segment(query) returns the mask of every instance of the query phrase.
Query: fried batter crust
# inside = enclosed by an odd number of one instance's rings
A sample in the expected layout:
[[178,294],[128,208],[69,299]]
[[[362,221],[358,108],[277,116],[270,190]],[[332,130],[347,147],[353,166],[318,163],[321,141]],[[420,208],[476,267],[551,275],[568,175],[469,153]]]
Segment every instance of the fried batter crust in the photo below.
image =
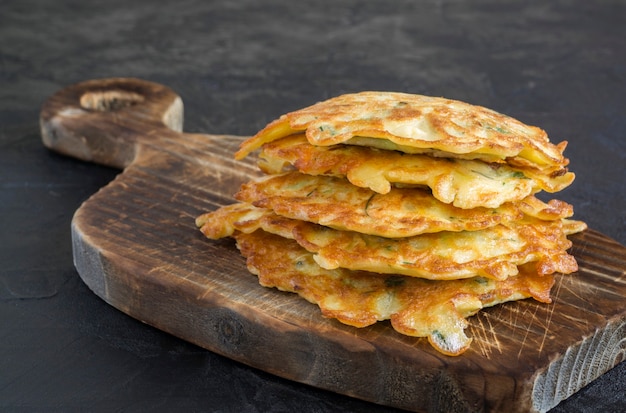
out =
[[449,280],[480,276],[501,280],[518,274],[518,266],[530,262],[535,262],[539,276],[555,273],[572,273],[578,269],[576,260],[565,251],[573,245],[566,237],[563,221],[546,221],[530,218],[507,225],[501,225],[477,231],[452,233],[446,232],[393,239],[362,234],[350,231],[339,231],[308,222],[281,217],[269,210],[243,203],[226,206],[202,217],[198,222],[201,231],[210,238],[230,236],[236,231],[250,233],[259,229],[297,241],[299,245],[314,254],[314,259],[322,268],[329,269],[343,268],[389,274],[398,274],[435,280]]
[[531,195],[518,203],[507,203],[495,208],[484,208],[462,209],[435,199],[428,190],[417,188],[393,188],[386,194],[379,194],[369,189],[356,187],[343,178],[307,175],[297,172],[291,172],[280,175],[268,176],[262,179],[245,183],[235,195],[236,199],[259,207],[268,208],[285,217],[313,222],[333,228],[392,238],[444,231],[467,231],[478,230],[521,219],[526,215],[550,219],[566,218],[572,214],[571,205],[561,201],[554,201],[547,204]]
[[503,281],[497,281],[479,277],[452,281],[433,281],[395,275],[383,276],[366,272],[340,269],[328,270],[319,267],[311,254],[291,240],[262,231],[256,231],[249,234],[236,232],[237,247],[246,258],[249,271],[258,276],[261,285],[296,293],[310,302],[318,305],[324,317],[336,319],[345,324],[356,327],[366,327],[379,321],[389,319],[393,328],[401,334],[418,337],[426,337],[435,350],[448,355],[460,355],[468,349],[472,340],[463,332],[468,324],[466,319],[483,308],[505,302],[532,297],[541,302],[550,303],[550,290],[554,282],[553,276],[540,276],[533,272],[532,266],[521,268],[519,275]]
[[306,174],[345,177],[354,185],[372,190],[382,194],[388,193],[392,186],[409,186],[422,185],[430,188],[434,197],[442,202],[466,209],[478,207],[497,207],[504,203],[518,201],[541,190],[555,192],[564,189],[574,180],[574,173],[568,172],[556,177],[547,176],[522,168],[513,168],[505,163],[488,163],[484,161],[443,158],[417,154],[405,154],[401,152],[349,145],[319,146],[311,145],[303,134],[296,134],[263,145],[259,157],[259,168],[267,174],[278,174],[295,169]]
[[346,143],[401,151],[407,153],[428,153],[435,156],[485,160],[489,162],[506,160],[509,164],[540,170],[547,174],[561,171],[570,162],[562,154],[568,142],[563,141],[557,145],[551,144],[545,131],[537,127],[527,125],[513,118],[483,107],[449,99],[404,93],[368,91],[342,95],[284,115],[270,123],[257,134],[242,144],[235,157],[241,159],[265,143],[299,132],[304,132],[312,145],[326,146]]

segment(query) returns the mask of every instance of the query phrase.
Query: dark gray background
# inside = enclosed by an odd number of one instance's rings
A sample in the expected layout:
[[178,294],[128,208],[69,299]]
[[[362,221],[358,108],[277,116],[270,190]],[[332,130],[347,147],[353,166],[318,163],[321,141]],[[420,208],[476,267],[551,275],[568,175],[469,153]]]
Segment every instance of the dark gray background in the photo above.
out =
[[[47,151],[40,142],[38,115],[42,102],[58,89],[81,80],[118,76],[134,76],[168,85],[181,95],[186,106],[186,131],[250,135],[278,115],[341,93],[363,90],[389,90],[444,96],[483,105],[544,128],[554,142],[569,140],[567,154],[578,179],[557,197],[575,205],[576,218],[626,245],[625,163],[626,159],[626,1],[382,1],[197,1],[54,1],[0,1],[0,411],[108,411],[311,412],[392,411],[382,407],[290,382],[230,361],[137,322],[105,304],[82,284],[72,264],[69,226],[71,217],[82,201],[112,179],[119,171],[66,158]],[[620,365],[553,410],[557,412],[626,411],[626,363]]]

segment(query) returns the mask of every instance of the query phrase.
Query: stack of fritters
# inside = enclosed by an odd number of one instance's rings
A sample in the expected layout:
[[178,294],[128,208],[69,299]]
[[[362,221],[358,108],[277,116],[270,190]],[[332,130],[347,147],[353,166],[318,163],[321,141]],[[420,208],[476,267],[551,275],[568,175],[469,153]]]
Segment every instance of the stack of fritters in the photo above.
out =
[[558,200],[543,202],[534,196],[538,191],[555,192],[567,187],[574,179],[562,154],[567,143],[551,144],[544,131],[488,109],[453,100],[400,93],[364,92],[340,96],[279,117],[243,144],[235,156],[239,159],[260,148],[259,166],[266,176],[244,184],[234,196],[239,202],[199,216],[196,223],[209,239],[234,236],[251,272],[257,275],[262,285],[296,293],[319,306],[323,315],[360,328],[388,318],[396,331],[410,336],[427,337],[434,348],[448,355],[462,354],[472,342],[465,334],[466,318],[487,306],[530,297],[548,304],[555,273],[569,274],[577,270],[576,260],[566,252],[572,243],[565,236],[585,229],[585,223],[572,220],[573,206]]

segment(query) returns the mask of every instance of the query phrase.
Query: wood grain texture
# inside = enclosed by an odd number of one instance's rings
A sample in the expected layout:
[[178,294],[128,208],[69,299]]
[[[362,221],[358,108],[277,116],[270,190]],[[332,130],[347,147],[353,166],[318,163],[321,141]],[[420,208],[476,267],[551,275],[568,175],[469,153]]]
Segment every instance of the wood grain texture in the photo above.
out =
[[317,308],[294,295],[263,288],[248,271],[232,240],[208,241],[193,225],[197,215],[234,201],[232,196],[241,183],[259,174],[253,160],[237,163],[231,158],[243,137],[182,133],[182,101],[171,89],[137,79],[105,79],[86,82],[61,90],[45,103],[40,114],[44,145],[67,155],[124,169],[115,180],[88,199],[75,214],[72,225],[75,264],[84,282],[106,302],[135,318],[215,352],[279,376],[373,402],[415,411],[478,412],[504,411],[511,412],[546,411],[623,360],[626,353],[626,248],[592,229],[572,237],[574,254],[581,269],[573,275],[558,276],[553,292],[554,303],[547,305],[528,300],[502,305],[482,311],[470,319],[469,335],[474,338],[471,349],[458,358],[439,355],[425,340],[399,335],[385,322],[360,330],[321,317]]

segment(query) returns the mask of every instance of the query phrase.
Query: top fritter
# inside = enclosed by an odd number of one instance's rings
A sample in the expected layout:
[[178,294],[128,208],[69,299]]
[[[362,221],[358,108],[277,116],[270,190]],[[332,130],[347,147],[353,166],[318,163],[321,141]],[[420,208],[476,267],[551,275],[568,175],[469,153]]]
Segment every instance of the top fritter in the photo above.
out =
[[340,143],[395,150],[406,153],[425,153],[435,156],[468,159],[478,159],[489,162],[505,162],[513,166],[530,169],[554,176],[561,176],[568,173],[565,168],[569,161],[562,155],[567,142],[555,145],[550,142],[545,131],[489,109],[450,99],[402,93],[365,91],[358,93],[342,95],[284,115],[271,123],[253,137],[242,144],[235,158],[241,159],[264,144],[304,130],[308,140],[312,145],[327,146]]

